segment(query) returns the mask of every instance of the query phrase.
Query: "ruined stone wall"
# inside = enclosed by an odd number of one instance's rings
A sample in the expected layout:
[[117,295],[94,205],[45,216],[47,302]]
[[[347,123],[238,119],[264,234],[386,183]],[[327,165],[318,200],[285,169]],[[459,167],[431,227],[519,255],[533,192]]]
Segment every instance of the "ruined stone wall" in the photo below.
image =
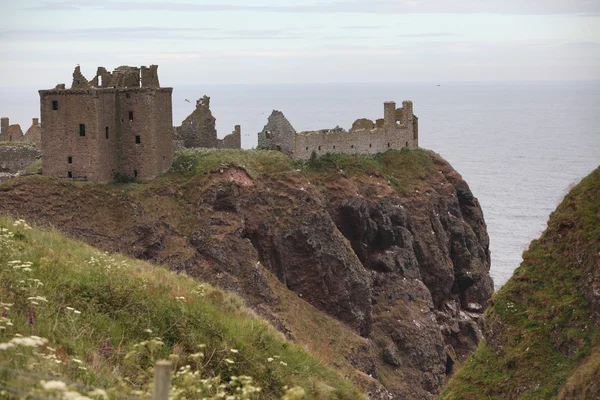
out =
[[14,174],[24,170],[40,158],[41,154],[39,150],[33,147],[20,145],[22,146],[0,146],[0,173],[5,173]]
[[200,147],[213,148],[217,148],[217,140],[216,121],[210,109],[210,98],[206,96],[196,101],[196,109],[182,122],[181,126],[177,127],[177,133],[186,148],[195,148]]
[[148,88],[142,88],[126,91],[119,96],[120,119],[122,126],[121,143],[120,147],[122,151],[120,169],[122,173],[140,178],[150,178],[164,171],[170,167],[172,160],[173,137],[171,88],[152,89]]
[[268,121],[261,132],[258,135],[258,147],[268,149],[279,150],[291,156],[294,156],[296,148],[295,141],[296,131],[290,123],[285,117],[281,111],[273,110],[272,114],[268,117]]
[[404,101],[402,107],[397,109],[394,102],[384,102],[384,118],[380,119],[375,122],[364,118],[355,121],[349,132],[340,128],[296,133],[293,127],[281,112],[274,110],[262,131],[258,135],[258,143],[259,147],[276,150],[280,150],[295,158],[308,159],[314,151],[319,156],[327,153],[368,154],[374,154],[386,151],[390,149],[398,149],[406,147],[418,147],[418,120],[413,114],[412,101]]
[[0,141],[7,141],[6,137],[8,132],[9,124],[9,118],[3,116],[0,120]]
[[386,151],[390,149],[397,149],[405,147],[414,147],[410,131],[405,127],[400,127],[393,131],[389,132],[382,128],[376,128],[371,130],[337,131],[324,131],[304,132],[298,133],[295,137],[295,148],[293,154],[295,158],[306,159],[310,158],[313,151],[318,155],[329,153],[366,154],[375,154]]
[[96,95],[97,113],[95,114],[97,130],[97,156],[98,180],[103,181],[111,180],[119,169],[120,141],[119,134],[120,124],[117,118],[117,98],[120,93],[116,90],[96,90],[92,92]]
[[23,136],[23,141],[26,142],[31,143],[35,145],[39,148],[41,145],[41,134],[42,130],[38,118],[33,118],[31,127],[27,131]]
[[[43,129],[41,150],[43,154],[42,165],[43,174],[52,176],[88,180],[106,180],[105,171],[99,171],[99,155],[98,148],[100,139],[98,133],[99,129],[97,116],[100,112],[98,99],[91,90],[40,90],[41,116]],[[85,127],[85,136],[81,136],[80,127],[83,123]],[[54,101],[56,106],[52,106]]]
[[210,109],[210,97],[205,95],[196,102],[196,109],[183,121],[181,126],[176,127],[176,142],[183,142],[183,147],[188,148],[198,148],[241,149],[241,127],[236,125],[233,132],[222,139],[218,139],[216,127],[216,120]]
[[222,149],[241,149],[241,125],[236,125],[232,133],[226,136],[222,139],[217,139],[217,148]]

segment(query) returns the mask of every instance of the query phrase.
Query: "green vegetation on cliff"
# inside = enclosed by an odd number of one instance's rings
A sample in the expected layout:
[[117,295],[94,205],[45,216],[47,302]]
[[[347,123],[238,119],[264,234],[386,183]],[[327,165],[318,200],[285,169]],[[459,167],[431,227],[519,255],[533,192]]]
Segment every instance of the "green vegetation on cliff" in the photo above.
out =
[[[1,398],[19,398],[19,392],[40,393],[43,377],[52,375],[85,393],[81,385],[112,389],[113,393],[143,396],[147,392],[152,376],[151,368],[155,359],[170,358],[178,372],[174,382],[179,392],[172,392],[173,398],[213,398],[219,391],[233,395],[235,399],[271,399],[284,397],[287,387],[301,386],[306,393],[306,398],[356,399],[361,397],[354,387],[335,372],[325,367],[297,345],[287,341],[267,323],[249,310],[237,296],[219,290],[184,275],[115,254],[102,253],[82,243],[70,240],[55,231],[43,231],[29,228],[25,222],[1,217],[0,224],[0,370]],[[47,387],[58,386],[62,383],[46,383]],[[260,393],[251,393],[257,387],[262,388]],[[242,376],[252,376],[252,382]]]
[[441,397],[446,400],[455,399],[597,399],[600,394],[600,262],[600,167],[574,187],[550,217],[547,228],[539,240],[534,240],[523,256],[523,261],[512,277],[492,299],[484,317],[487,342],[481,344],[476,352],[453,377]]

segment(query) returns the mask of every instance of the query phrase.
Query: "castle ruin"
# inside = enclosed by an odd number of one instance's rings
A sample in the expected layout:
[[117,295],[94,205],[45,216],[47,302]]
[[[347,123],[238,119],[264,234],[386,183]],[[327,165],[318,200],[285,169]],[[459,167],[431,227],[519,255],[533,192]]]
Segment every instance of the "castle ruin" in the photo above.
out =
[[41,146],[41,128],[38,118],[33,118],[31,127],[24,134],[19,124],[15,124],[11,125],[7,116],[0,119],[0,142],[12,142],[31,143],[37,146]]
[[315,131],[296,132],[294,128],[280,111],[274,110],[269,117],[266,125],[258,135],[258,147],[268,149],[279,150],[294,158],[309,159],[313,151],[317,155],[322,155],[327,153],[368,154],[376,154],[390,149],[411,148],[418,148],[418,119],[413,113],[413,106],[412,101],[403,101],[401,108],[396,108],[396,102],[389,101],[384,103],[384,117],[375,121],[364,119],[356,120],[348,131],[341,128],[327,129]]
[[218,139],[215,124],[216,120],[210,109],[210,97],[205,95],[196,102],[196,109],[183,121],[181,126],[175,128],[175,139],[180,143],[179,147],[192,148],[201,147],[206,148],[229,149],[241,149],[241,128],[239,124],[235,126],[233,132],[222,139]]
[[126,66],[117,67],[111,74],[103,67],[99,67],[95,77],[89,82],[82,74],[79,66],[75,68],[71,89],[66,89],[64,84],[59,84],[53,89],[39,91],[42,126],[41,145],[43,175],[93,181],[110,181],[117,173],[140,178],[151,178],[167,170],[172,162],[173,135],[172,112],[172,88],[160,88],[156,65],[141,68]]

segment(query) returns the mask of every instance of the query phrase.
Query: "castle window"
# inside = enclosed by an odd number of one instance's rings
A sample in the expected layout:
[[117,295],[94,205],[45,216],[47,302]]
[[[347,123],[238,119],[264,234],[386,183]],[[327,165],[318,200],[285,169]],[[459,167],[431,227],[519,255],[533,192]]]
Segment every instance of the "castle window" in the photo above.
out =
[[141,142],[141,138],[138,134],[135,138],[135,142],[136,144],[140,144]]
[[52,103],[52,109],[54,110],[58,110],[58,102],[57,100],[53,100]]
[[387,147],[389,148],[390,147],[390,143],[387,143]]
[[351,145],[351,148],[354,148],[354,145]]
[[130,98],[131,97],[130,93],[126,93],[126,98]]
[[134,177],[137,177],[138,176],[138,172],[136,168],[134,171]]
[[72,156],[68,156],[67,160],[68,164],[72,164],[73,161]]
[[67,174],[68,178],[72,178],[73,176],[71,171],[68,171]]
[[79,124],[79,135],[82,137],[86,135],[85,124]]
[[372,146],[372,144],[369,144],[369,148],[373,147]]
[[320,151],[321,150],[321,146],[318,146],[318,150]]
[[108,139],[109,139],[109,128],[107,125],[105,128],[105,138]]
[[306,147],[306,150],[308,150],[308,147]]
[[333,145],[333,149],[337,148],[335,147],[337,146]]
[[133,121],[133,111],[129,111],[129,121]]
[[406,147],[408,147],[408,140],[406,143]]

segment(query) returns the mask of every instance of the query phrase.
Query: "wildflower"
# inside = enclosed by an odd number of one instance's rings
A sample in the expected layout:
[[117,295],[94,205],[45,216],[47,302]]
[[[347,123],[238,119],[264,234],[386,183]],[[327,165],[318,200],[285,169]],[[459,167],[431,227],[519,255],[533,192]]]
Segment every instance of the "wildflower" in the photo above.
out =
[[273,362],[274,360],[274,358],[270,357],[268,358],[267,359],[268,362]]
[[231,349],[229,350],[233,353],[237,353],[240,352],[236,349]]
[[34,326],[35,321],[34,312],[32,311],[31,310],[29,314],[28,323],[32,326]]
[[54,380],[50,380],[52,381],[41,381],[40,383],[45,390],[54,390],[66,392],[68,388],[65,382]]
[[81,314],[81,311],[77,310],[72,311],[76,314],[79,314],[77,315]]
[[6,318],[8,314],[8,309],[5,307],[3,308],[2,317]]
[[110,342],[106,342],[104,346],[103,345],[102,354],[104,355],[108,355],[112,350],[112,346]]
[[285,366],[289,365],[283,361],[280,361],[280,364],[284,366]]
[[88,393],[88,396],[93,398],[109,400],[107,399],[109,398],[107,392],[101,389],[94,389],[94,390]]
[[144,330],[145,331],[143,332],[152,333],[154,332],[150,329],[148,328]]
[[232,360],[228,358],[225,358],[224,361],[229,364],[233,364],[236,363]]
[[83,363],[82,361],[78,359],[72,358],[71,361],[81,364]]
[[66,309],[70,311],[74,311],[74,308],[72,307],[66,307]]

